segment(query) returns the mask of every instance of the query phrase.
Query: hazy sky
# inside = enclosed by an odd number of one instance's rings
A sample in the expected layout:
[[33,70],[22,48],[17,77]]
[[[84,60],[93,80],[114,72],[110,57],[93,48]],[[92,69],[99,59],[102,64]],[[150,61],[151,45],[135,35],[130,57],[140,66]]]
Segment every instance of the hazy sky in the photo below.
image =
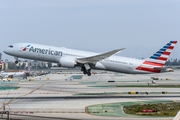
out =
[[6,55],[1,51],[10,44],[20,42],[27,42],[58,46],[64,46],[64,47],[97,52],[105,52],[119,48],[127,48],[117,55],[140,58],[143,57],[148,57],[154,53],[171,40],[179,40],[179,42],[172,54],[171,57],[176,58],[180,58],[180,1],[178,0],[0,0],[0,52],[3,53],[3,59],[8,58],[13,58]]

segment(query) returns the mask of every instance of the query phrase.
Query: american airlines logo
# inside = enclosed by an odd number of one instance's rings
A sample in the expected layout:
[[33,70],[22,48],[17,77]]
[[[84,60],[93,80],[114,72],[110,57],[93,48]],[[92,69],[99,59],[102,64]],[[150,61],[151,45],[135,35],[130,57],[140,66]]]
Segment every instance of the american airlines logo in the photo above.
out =
[[25,47],[22,47],[22,51],[26,51],[28,47],[29,48],[31,45],[30,44]]
[[61,51],[51,50],[50,48],[48,49],[34,48],[32,45],[29,49],[29,52],[39,53],[44,54],[46,54],[58,56],[62,56],[62,52]]

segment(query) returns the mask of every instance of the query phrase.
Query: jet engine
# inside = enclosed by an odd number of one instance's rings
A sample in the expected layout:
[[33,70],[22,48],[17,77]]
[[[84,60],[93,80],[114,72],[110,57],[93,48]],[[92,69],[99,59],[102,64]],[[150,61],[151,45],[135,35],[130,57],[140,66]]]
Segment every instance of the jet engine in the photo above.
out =
[[61,57],[59,61],[61,67],[64,67],[71,68],[75,67],[76,63],[77,65],[76,58],[66,57]]

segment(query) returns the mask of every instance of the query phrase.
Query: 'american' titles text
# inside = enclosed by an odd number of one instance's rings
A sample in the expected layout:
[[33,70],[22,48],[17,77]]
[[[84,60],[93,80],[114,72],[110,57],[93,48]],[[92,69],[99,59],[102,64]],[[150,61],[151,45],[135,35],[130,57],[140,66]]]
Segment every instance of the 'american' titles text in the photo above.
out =
[[58,56],[62,56],[62,52],[61,51],[51,50],[50,48],[48,49],[34,48],[32,45],[30,49],[29,47],[29,52],[34,52],[44,54],[46,54]]

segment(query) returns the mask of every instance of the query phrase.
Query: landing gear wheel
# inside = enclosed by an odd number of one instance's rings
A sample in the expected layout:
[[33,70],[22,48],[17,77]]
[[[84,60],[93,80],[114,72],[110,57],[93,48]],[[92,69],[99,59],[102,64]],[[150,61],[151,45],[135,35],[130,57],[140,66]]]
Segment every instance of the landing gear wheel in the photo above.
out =
[[81,71],[83,71],[83,74],[87,74],[87,71],[84,66],[81,68]]
[[91,73],[87,73],[88,76],[91,76]]
[[87,75],[90,76],[91,76],[91,70],[90,68],[87,72]]
[[15,64],[19,63],[17,62],[19,61],[15,61]]
[[15,64],[19,63],[18,62],[18,57],[14,57],[15,59]]
[[87,73],[87,71],[82,71],[84,72],[82,73],[86,75]]

